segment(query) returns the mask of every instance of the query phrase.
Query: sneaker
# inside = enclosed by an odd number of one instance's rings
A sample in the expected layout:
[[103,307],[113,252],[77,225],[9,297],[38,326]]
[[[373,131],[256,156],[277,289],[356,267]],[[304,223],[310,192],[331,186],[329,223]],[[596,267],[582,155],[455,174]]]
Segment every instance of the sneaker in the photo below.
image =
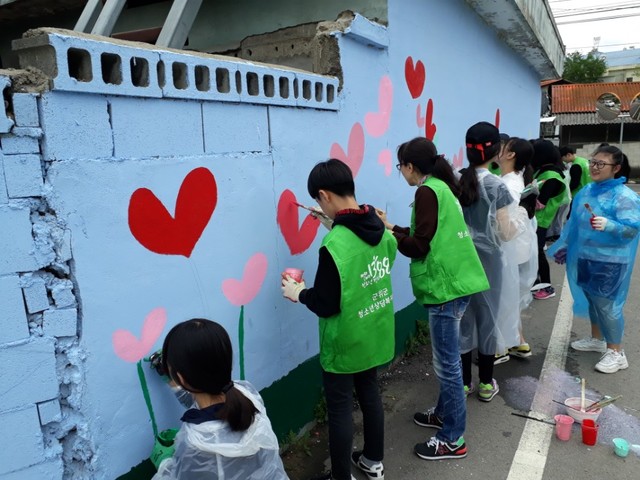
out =
[[514,347],[510,348],[508,351],[509,355],[524,358],[531,357],[532,353],[531,349],[528,343],[524,343]]
[[414,414],[414,422],[418,425],[423,427],[434,428],[438,430],[442,429],[443,423],[442,419],[435,415],[435,407],[433,407],[424,412],[418,412]]
[[536,283],[536,284],[532,286],[530,290],[531,292],[535,292],[544,288],[550,287],[552,285],[549,283]]
[[607,349],[606,353],[602,356],[599,362],[595,365],[595,369],[603,373],[614,373],[620,370],[628,368],[629,365],[624,351],[616,351],[612,349]]
[[455,442],[444,442],[433,436],[428,442],[418,444],[413,448],[416,455],[425,460],[431,460],[450,459],[463,458],[467,456],[467,451],[466,444],[463,437],[461,437]]
[[509,357],[508,352],[505,352],[505,353],[501,355],[497,354],[495,356],[494,365],[498,365],[509,361],[510,358]]
[[475,384],[474,386],[473,381],[469,386],[465,385],[464,384],[464,388],[465,396],[467,397],[472,394],[476,391]]
[[[312,477],[311,476],[310,480],[334,480],[332,476],[331,472],[326,472],[318,476]],[[351,480],[357,480],[352,474],[351,476]]]
[[362,451],[357,451],[352,453],[352,463],[361,471],[365,473],[368,479],[373,480],[384,480],[384,469],[383,464],[379,462],[372,466],[369,466],[362,461]]
[[532,294],[534,299],[542,300],[554,297],[556,296],[555,290],[553,287],[549,286],[541,289]]
[[496,395],[499,391],[499,387],[496,380],[492,379],[492,384],[479,383],[478,392],[479,400],[486,402],[490,402]]
[[575,350],[588,352],[593,351],[605,354],[607,351],[607,345],[605,340],[602,340],[591,337],[588,337],[572,342],[571,343],[571,347]]

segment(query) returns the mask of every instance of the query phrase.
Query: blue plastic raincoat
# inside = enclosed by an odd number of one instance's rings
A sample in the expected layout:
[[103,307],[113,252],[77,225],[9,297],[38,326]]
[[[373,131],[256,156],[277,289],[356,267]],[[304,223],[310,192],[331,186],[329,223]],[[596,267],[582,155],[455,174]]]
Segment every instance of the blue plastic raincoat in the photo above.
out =
[[[566,269],[572,295],[574,299],[574,315],[589,318],[587,301],[584,292],[613,300],[615,309],[621,312],[628,293],[631,276],[638,245],[640,226],[640,196],[624,185],[625,177],[592,183],[581,189],[574,199],[571,214],[559,238],[546,252],[552,258],[562,250],[566,249]],[[590,223],[591,214],[585,204],[589,205],[595,215],[608,219],[604,232],[592,229]],[[589,262],[590,270],[589,278],[579,278],[578,267],[579,262]]]

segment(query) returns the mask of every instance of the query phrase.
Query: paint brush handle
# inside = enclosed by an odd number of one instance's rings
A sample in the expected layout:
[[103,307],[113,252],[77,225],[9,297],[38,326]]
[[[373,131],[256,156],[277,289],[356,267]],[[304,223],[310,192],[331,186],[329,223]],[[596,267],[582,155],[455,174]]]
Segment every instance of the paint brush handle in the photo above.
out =
[[538,418],[516,412],[511,412],[511,415],[533,420],[544,423],[552,425],[555,425],[555,422],[551,420]]
[[595,213],[594,212],[589,204],[590,203],[585,203],[584,206],[591,215],[592,217],[596,217]]
[[588,412],[592,411],[596,409],[602,408],[616,401],[622,397],[622,395],[618,395],[618,396],[597,402],[587,408],[585,411]]
[[565,407],[570,408],[577,411],[580,411],[580,409],[569,405],[566,405],[565,403],[558,401],[552,399],[552,402],[557,403],[557,404],[565,406]]

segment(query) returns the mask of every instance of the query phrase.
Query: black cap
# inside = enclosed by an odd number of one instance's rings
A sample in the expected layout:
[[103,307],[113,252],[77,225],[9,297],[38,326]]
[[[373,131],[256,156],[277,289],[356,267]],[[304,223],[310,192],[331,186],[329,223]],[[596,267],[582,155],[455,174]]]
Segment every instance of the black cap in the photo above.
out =
[[488,122],[479,122],[468,128],[465,139],[466,147],[483,151],[489,147],[490,147],[501,142],[500,134],[498,128]]
[[499,135],[502,142],[505,143],[509,141],[510,140],[510,136],[508,134],[504,133],[500,133]]

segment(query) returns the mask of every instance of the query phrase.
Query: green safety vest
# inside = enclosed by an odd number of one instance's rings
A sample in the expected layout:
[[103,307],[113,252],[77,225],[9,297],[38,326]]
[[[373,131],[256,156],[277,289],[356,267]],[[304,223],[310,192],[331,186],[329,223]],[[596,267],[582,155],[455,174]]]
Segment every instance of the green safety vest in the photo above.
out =
[[395,343],[395,322],[390,271],[397,253],[397,240],[386,229],[379,244],[372,246],[361,239],[347,227],[337,224],[323,239],[322,246],[327,248],[337,267],[341,284],[341,296],[340,313],[330,317],[319,319],[320,363],[325,371],[335,373],[357,373],[389,362],[394,357]]
[[569,200],[567,192],[567,186],[562,176],[558,173],[552,170],[548,170],[540,174],[536,173],[534,177],[537,181],[541,190],[545,181],[551,179],[555,179],[561,182],[563,187],[558,195],[549,199],[544,209],[538,210],[536,212],[536,217],[539,228],[548,228],[551,224],[560,206],[569,203]]
[[589,164],[588,160],[582,157],[577,157],[577,155],[572,163],[581,167],[581,176],[579,186],[575,189],[571,191],[572,197],[573,199],[579,191],[585,186],[592,181],[589,170]]
[[[445,182],[430,176],[423,184],[433,190],[436,195],[438,203],[438,220],[436,232],[430,243],[430,251],[424,258],[411,259],[410,268],[410,275],[414,295],[420,304],[436,305],[489,289],[489,283],[466,225],[460,204]],[[411,236],[415,230],[415,205],[411,217]]]

